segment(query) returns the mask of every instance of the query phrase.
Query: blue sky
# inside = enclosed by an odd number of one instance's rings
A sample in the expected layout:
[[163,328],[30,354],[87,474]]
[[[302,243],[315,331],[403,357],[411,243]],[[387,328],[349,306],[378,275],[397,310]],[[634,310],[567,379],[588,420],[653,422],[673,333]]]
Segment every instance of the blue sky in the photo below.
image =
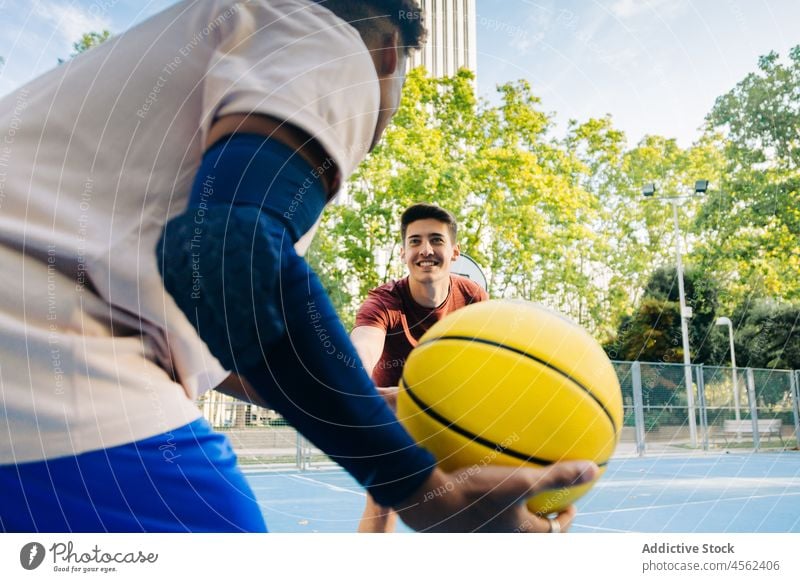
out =
[[571,118],[582,120],[611,113],[615,126],[625,131],[632,144],[648,133],[677,138],[681,146],[689,146],[699,135],[698,130],[716,98],[733,88],[747,73],[756,69],[759,56],[775,50],[785,57],[790,48],[800,43],[800,1],[792,0],[477,0],[478,26],[478,75],[480,92],[488,94],[497,83],[517,78],[528,78],[547,111],[554,112],[560,128]]
[[[483,96],[492,97],[495,84],[522,78],[529,79],[545,110],[554,113],[559,130],[571,118],[582,120],[611,113],[616,127],[624,130],[632,144],[649,132],[675,138],[685,147],[698,137],[700,124],[716,98],[734,86],[749,71],[755,70],[758,56],[774,50],[785,56],[791,47],[800,43],[800,0],[477,0],[478,90]],[[117,34],[175,1],[171,0],[0,0],[0,55],[6,59],[0,67],[0,95],[54,66],[58,58],[70,55],[72,43],[85,31],[108,29]]]

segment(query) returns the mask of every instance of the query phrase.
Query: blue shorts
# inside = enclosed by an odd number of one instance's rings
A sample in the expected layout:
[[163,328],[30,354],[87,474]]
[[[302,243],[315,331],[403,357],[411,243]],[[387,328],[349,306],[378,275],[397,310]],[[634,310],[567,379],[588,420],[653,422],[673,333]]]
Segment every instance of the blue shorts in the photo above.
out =
[[199,419],[180,428],[136,442],[78,455],[37,462],[0,466],[0,531],[7,532],[266,532],[266,526],[253,493],[236,463],[236,458],[226,437],[213,431],[204,419]]

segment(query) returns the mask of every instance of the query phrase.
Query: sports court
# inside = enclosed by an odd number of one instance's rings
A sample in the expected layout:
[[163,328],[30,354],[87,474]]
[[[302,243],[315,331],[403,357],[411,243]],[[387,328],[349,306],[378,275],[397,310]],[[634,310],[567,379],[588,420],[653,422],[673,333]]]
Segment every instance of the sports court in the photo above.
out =
[[[779,533],[800,532],[800,426],[797,389],[799,372],[772,370],[745,370],[738,373],[745,381],[738,381],[733,369],[697,366],[692,369],[697,395],[695,410],[691,413],[682,393],[684,370],[678,365],[632,362],[613,362],[625,397],[624,422],[615,452],[602,479],[578,504],[579,513],[571,531],[578,533]],[[258,499],[269,528],[276,532],[356,532],[364,506],[365,490],[291,428],[260,417],[258,410],[221,401],[205,403],[207,417],[242,428],[225,428]],[[737,402],[733,387],[739,385],[741,394]],[[400,523],[398,531],[411,531]]]
[[[653,455],[649,457],[619,456],[611,460],[605,477],[578,503],[579,514],[570,531],[577,533],[633,532],[644,533],[779,533],[800,532],[800,451],[786,451],[778,453],[726,452]],[[365,492],[346,472],[332,466],[304,471],[249,469],[246,473],[258,499],[269,528],[274,532],[355,532],[364,506]],[[398,532],[411,531],[400,522]]]

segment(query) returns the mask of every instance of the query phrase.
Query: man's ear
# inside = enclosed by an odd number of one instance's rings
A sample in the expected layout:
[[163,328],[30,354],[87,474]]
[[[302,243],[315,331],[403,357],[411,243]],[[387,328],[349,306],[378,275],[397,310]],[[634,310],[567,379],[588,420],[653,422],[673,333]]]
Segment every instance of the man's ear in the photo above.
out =
[[453,248],[453,252],[452,259],[450,260],[455,261],[460,255],[460,248],[458,244],[455,244]]
[[390,33],[382,35],[382,39],[380,45],[376,50],[374,54],[374,59],[379,76],[388,76],[394,74],[397,69],[399,61],[399,51],[402,50],[400,46],[400,36],[399,31],[395,30]]

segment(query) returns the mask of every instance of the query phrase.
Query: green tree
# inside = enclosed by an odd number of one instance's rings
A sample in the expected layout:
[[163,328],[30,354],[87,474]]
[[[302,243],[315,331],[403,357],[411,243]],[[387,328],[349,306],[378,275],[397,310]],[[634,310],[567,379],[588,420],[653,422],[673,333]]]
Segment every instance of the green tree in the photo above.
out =
[[78,41],[73,44],[74,52],[69,56],[74,57],[106,41],[111,35],[109,30],[105,29],[99,33],[97,32],[92,32],[84,33]]
[[[605,290],[596,272],[606,257],[591,226],[598,221],[598,199],[580,185],[579,177],[584,167],[575,155],[547,135],[553,124],[526,82],[509,83],[498,88],[502,103],[494,106],[475,98],[473,74],[465,70],[451,78],[429,78],[421,68],[409,73],[401,107],[382,141],[348,183],[348,203],[331,207],[310,256],[325,279],[347,289],[354,304],[339,304],[340,311],[352,310],[369,289],[405,271],[398,259],[400,213],[409,203],[429,200],[453,211],[460,222],[460,246],[486,269],[490,294],[495,297],[519,297],[544,302],[566,313],[593,330],[605,317],[600,307]],[[346,275],[334,275],[331,270],[344,268]]]
[[737,352],[738,364],[745,367],[785,369],[800,369],[800,304],[779,304],[769,300],[758,300],[748,309],[739,315],[741,321],[735,337],[735,348]]
[[[675,264],[675,230],[673,222],[673,209],[669,198],[684,197],[680,202],[678,213],[680,245],[686,263],[691,264],[694,249],[703,236],[703,230],[697,219],[698,208],[703,204],[703,196],[688,196],[696,180],[708,178],[717,174],[722,163],[721,154],[715,144],[704,141],[686,149],[680,148],[675,140],[657,136],[646,136],[636,147],[625,153],[623,163],[623,186],[630,192],[629,204],[633,208],[625,216],[630,222],[626,227],[625,245],[626,255],[632,263],[633,281],[642,290],[654,264]],[[642,187],[648,182],[654,182],[658,190],[653,198],[643,198]]]
[[627,361],[644,361],[672,363],[682,362],[682,349],[680,330],[679,310],[676,303],[653,298],[644,298],[635,314],[623,318],[615,340],[605,345],[609,358]]
[[[735,337],[735,345],[737,364],[742,367],[774,369],[800,369],[800,303],[779,303],[771,299],[758,299],[741,306],[735,314],[737,326]],[[783,376],[764,376],[768,381],[762,381],[758,387],[758,397],[760,405],[788,404],[788,385]]]
[[630,301],[630,283],[636,269],[634,261],[640,253],[629,253],[635,210],[632,202],[632,190],[625,185],[622,167],[626,144],[625,134],[614,128],[610,116],[599,119],[591,119],[582,123],[571,120],[563,146],[579,160],[577,179],[580,186],[595,197],[597,213],[590,227],[598,235],[593,239],[595,255],[602,258],[590,266],[594,279],[601,282],[599,286],[604,292],[593,294],[587,300],[587,307],[592,318],[598,322],[596,333],[599,337],[612,336],[620,315],[624,314]]
[[[654,362],[683,363],[683,351],[677,271],[674,267],[661,267],[653,272],[645,287],[643,299],[635,313],[623,319],[614,340],[605,344],[606,351],[612,359],[650,361]],[[697,363],[708,363],[715,354],[716,345],[709,340],[709,334],[713,329],[717,311],[719,290],[713,280],[708,279],[697,269],[690,268],[684,271],[684,285],[687,306],[692,307],[693,314],[689,322],[689,339],[692,362]]]
[[[99,33],[95,31],[84,33],[79,40],[73,43],[73,53],[70,54],[69,59],[73,58],[97,45],[101,44],[110,38],[111,34],[109,30],[105,29]],[[61,64],[67,61],[68,59],[58,59],[58,63]]]
[[[604,348],[611,359],[629,361],[657,362],[663,364],[683,364],[683,348],[677,270],[673,267],[661,267],[652,272],[643,292],[643,298],[634,314],[623,317],[613,341],[604,344]],[[701,272],[690,268],[684,272],[684,279],[687,304],[693,311],[693,316],[689,321],[689,341],[693,363],[709,363],[710,358],[719,356],[718,350],[721,344],[717,341],[709,341],[709,333],[713,332],[718,290],[713,282],[704,278]],[[684,372],[681,367],[651,366],[642,366],[642,393],[645,406],[685,406]],[[659,410],[647,422],[665,422],[674,420],[667,411]],[[623,387],[623,397],[632,398],[632,387],[628,382]]]
[[[603,275],[604,294],[601,310],[605,319],[603,329],[598,336],[605,340],[613,337],[623,319],[631,316],[640,301],[653,265],[674,263],[674,231],[671,207],[666,198],[686,194],[696,179],[717,175],[723,163],[721,151],[712,140],[704,140],[686,149],[679,147],[676,141],[658,136],[646,136],[633,148],[626,147],[624,134],[614,129],[610,117],[579,124],[572,122],[565,146],[574,153],[584,165],[580,183],[596,197],[599,208],[598,221],[590,228],[599,235],[594,240],[598,251],[605,255],[599,270]],[[685,260],[689,262],[690,251],[705,236],[701,226],[696,220],[697,209],[702,201],[698,198],[690,197],[682,201],[679,214],[680,229]],[[647,182],[657,182],[658,194],[654,199],[644,199],[641,188]]]
[[[612,337],[622,319],[633,314],[653,265],[674,262],[671,207],[641,197],[642,184],[655,180],[664,196],[684,193],[697,179],[719,174],[723,159],[717,143],[709,139],[684,150],[673,140],[651,135],[629,150],[623,133],[614,128],[610,117],[571,123],[563,139],[552,138],[553,122],[524,80],[498,87],[499,105],[475,99],[473,74],[463,71],[453,78],[431,79],[420,69],[409,73],[402,105],[384,139],[348,183],[347,203],[330,208],[310,257],[341,302],[336,305],[346,319],[369,289],[405,271],[399,261],[398,216],[408,204],[427,199],[454,211],[461,226],[461,245],[487,272],[492,297],[519,297],[546,303],[570,316],[601,338]],[[681,207],[680,218],[685,247],[690,249],[705,235],[695,217],[700,200],[691,199]]]
[[718,98],[707,119],[709,137],[724,147],[725,167],[720,176],[720,191],[703,206],[700,219],[707,234],[707,244],[698,250],[704,266],[730,290],[725,305],[730,308],[745,301],[750,294],[790,301],[800,299],[800,279],[796,276],[800,265],[800,184],[800,106],[800,46],[792,49],[784,62],[774,52],[760,58],[757,71],[749,74],[729,92]]

